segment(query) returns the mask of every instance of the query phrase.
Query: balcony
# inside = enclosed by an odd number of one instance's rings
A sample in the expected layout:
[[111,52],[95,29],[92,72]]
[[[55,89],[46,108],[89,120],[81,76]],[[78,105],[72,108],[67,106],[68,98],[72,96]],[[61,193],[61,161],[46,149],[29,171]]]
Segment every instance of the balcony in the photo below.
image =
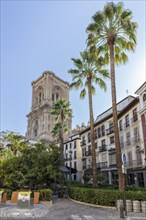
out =
[[103,145],[99,147],[99,152],[102,152],[107,150],[107,149],[106,145]]
[[106,134],[108,135],[114,133],[114,126],[110,127],[107,129],[106,130]]
[[87,169],[92,169],[92,165],[87,165]]
[[143,165],[142,160],[129,160],[131,161],[127,161],[127,163],[126,168],[129,169],[138,167],[142,167]]
[[87,145],[86,144],[86,140],[82,140],[81,142],[81,146]]
[[114,168],[118,166],[117,165],[115,161],[111,162],[110,161],[109,166],[110,168]]
[[86,156],[91,156],[92,155],[92,151],[90,150],[88,151],[86,151]]
[[100,168],[107,168],[108,167],[107,162],[108,161],[104,162],[101,162],[100,164]]
[[135,136],[131,138],[128,138],[126,142],[121,143],[119,144],[123,147],[130,147],[135,145],[139,143],[140,141],[140,136],[138,135]]

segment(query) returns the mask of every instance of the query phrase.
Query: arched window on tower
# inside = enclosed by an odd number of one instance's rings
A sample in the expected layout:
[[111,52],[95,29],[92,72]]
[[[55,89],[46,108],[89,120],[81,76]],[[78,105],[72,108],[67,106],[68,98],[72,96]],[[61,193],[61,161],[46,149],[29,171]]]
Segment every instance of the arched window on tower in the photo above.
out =
[[40,91],[39,96],[39,103],[41,103],[41,97],[42,99],[41,95],[42,95]]

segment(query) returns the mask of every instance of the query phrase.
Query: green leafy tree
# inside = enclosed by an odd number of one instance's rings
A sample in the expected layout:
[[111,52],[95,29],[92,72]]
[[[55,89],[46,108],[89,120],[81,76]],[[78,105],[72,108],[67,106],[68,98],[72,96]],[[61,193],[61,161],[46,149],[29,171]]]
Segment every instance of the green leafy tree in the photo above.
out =
[[69,130],[68,122],[72,119],[73,115],[72,109],[70,107],[70,103],[64,99],[62,98],[60,99],[58,99],[54,104],[53,102],[51,114],[55,116],[55,122],[53,128],[52,133],[54,137],[58,137],[60,141],[60,158],[61,164],[63,164],[64,156],[63,158],[64,151],[63,153],[64,144],[63,146],[64,138],[64,133],[67,133]]
[[[2,149],[3,153],[1,154],[0,163],[0,183],[1,187],[8,187],[17,189],[27,185],[31,188],[33,188],[37,185],[45,185],[54,180],[60,177],[61,174],[59,170],[59,150],[57,145],[53,144],[49,145],[50,146],[45,146],[39,142],[33,145],[28,142],[25,141],[23,137],[18,138],[17,141],[13,142],[13,135],[12,134],[11,137],[12,142],[10,143],[11,149],[14,149],[16,143],[17,147],[17,153],[16,155],[15,151],[12,154],[9,149]],[[22,149],[22,144],[24,141],[24,145]]]
[[85,98],[87,91],[88,93],[89,106],[90,124],[91,135],[92,155],[92,167],[93,183],[93,187],[97,187],[97,178],[96,159],[95,142],[94,127],[93,108],[92,99],[92,95],[94,95],[96,91],[95,85],[97,85],[104,90],[106,90],[106,85],[104,81],[103,82],[103,78],[107,78],[109,74],[108,71],[103,68],[102,63],[101,56],[99,60],[96,52],[92,53],[94,52],[90,53],[89,51],[85,51],[80,53],[80,59],[76,59],[72,58],[72,60],[76,69],[71,69],[68,71],[72,76],[72,83],[69,87],[74,88],[77,90],[83,87],[83,88],[80,93],[80,97],[81,99]]
[[105,59],[105,63],[110,64],[111,89],[112,95],[112,107],[113,113],[114,133],[115,137],[116,155],[119,183],[119,189],[124,191],[124,179],[122,173],[122,163],[120,146],[119,141],[118,124],[117,115],[116,96],[115,73],[115,63],[118,64],[123,63],[125,64],[129,57],[126,55],[126,51],[134,51],[136,44],[136,37],[137,23],[132,21],[132,12],[128,9],[124,9],[123,3],[117,3],[109,2],[104,7],[103,11],[99,11],[92,17],[93,21],[87,28],[87,33],[89,33],[88,38],[88,46],[92,47],[96,45],[97,49],[104,54]]
[[3,149],[2,153],[6,153],[7,151],[7,156],[20,155],[22,150],[26,147],[27,147],[28,143],[28,142],[23,136],[19,135],[17,135],[13,132],[12,132],[6,136],[4,136],[3,141],[7,142],[7,147],[4,149]]

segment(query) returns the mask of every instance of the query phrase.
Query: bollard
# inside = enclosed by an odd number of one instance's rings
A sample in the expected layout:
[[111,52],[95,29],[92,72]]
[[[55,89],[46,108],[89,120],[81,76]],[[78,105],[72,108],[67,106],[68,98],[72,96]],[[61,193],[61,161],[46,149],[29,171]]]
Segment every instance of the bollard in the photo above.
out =
[[119,209],[120,207],[120,218],[124,218],[124,207],[121,203]]

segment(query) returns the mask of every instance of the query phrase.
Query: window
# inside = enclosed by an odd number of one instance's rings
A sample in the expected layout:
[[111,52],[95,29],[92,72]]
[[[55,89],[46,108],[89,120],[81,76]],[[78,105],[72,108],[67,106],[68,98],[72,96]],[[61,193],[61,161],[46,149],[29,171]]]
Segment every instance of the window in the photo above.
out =
[[52,94],[52,101],[54,101],[54,94]]
[[138,117],[137,119],[137,109],[136,107],[133,111],[133,122],[137,121]]
[[116,165],[116,154],[112,154],[110,155],[109,156],[109,165],[111,166],[112,165]]
[[135,128],[134,129],[134,143],[137,143],[139,140],[139,134],[138,127],[137,127]]
[[77,178],[76,177],[76,173],[74,176],[74,180],[75,182]]
[[141,152],[139,151],[136,152],[137,165],[141,165],[142,163]]
[[132,152],[128,152],[128,165],[131,166],[132,166],[133,163],[132,158]]
[[95,143],[95,149],[97,149],[97,145],[99,144]]
[[72,147],[72,143],[70,143],[70,149]]
[[119,128],[121,132],[123,129],[123,124],[121,119],[119,122]]
[[74,141],[74,149],[76,149],[76,141]]
[[125,120],[126,118],[126,126],[127,128],[130,124],[129,117],[129,115],[126,115]]
[[111,124],[110,122],[109,127],[110,132],[113,132],[114,131],[114,127],[112,122]]
[[76,151],[74,151],[74,159],[76,159]]
[[105,126],[103,124],[101,128],[102,130],[102,136],[105,136]]
[[60,99],[59,98],[59,94],[57,92],[56,94],[56,100]]
[[101,136],[101,130],[99,126],[98,131],[98,138],[102,137]]
[[34,130],[34,135],[37,136],[37,129]]
[[36,106],[38,103],[38,98],[36,98]]
[[94,132],[95,138],[96,140],[97,138],[97,130],[96,128]]
[[91,136],[89,132],[88,135],[88,144],[91,140]]
[[105,139],[101,141],[101,145],[104,146],[105,146]]
[[77,165],[75,161],[74,163],[74,167],[76,170]]
[[91,154],[91,145],[89,145],[88,148],[88,156],[92,155]]
[[85,155],[85,148],[83,148],[82,151],[82,157],[86,156]]
[[130,146],[131,145],[130,132],[127,132],[126,135],[127,142],[127,146]]
[[124,146],[124,140],[123,136],[120,136],[120,147],[123,148]]
[[113,144],[114,142],[114,136],[111,136],[110,139],[110,144]]
[[143,102],[145,102],[146,100],[146,91],[143,96]]
[[68,154],[66,152],[66,160],[68,160]]
[[39,103],[41,103],[41,91],[39,94]]
[[68,145],[66,143],[66,151],[68,149]]

